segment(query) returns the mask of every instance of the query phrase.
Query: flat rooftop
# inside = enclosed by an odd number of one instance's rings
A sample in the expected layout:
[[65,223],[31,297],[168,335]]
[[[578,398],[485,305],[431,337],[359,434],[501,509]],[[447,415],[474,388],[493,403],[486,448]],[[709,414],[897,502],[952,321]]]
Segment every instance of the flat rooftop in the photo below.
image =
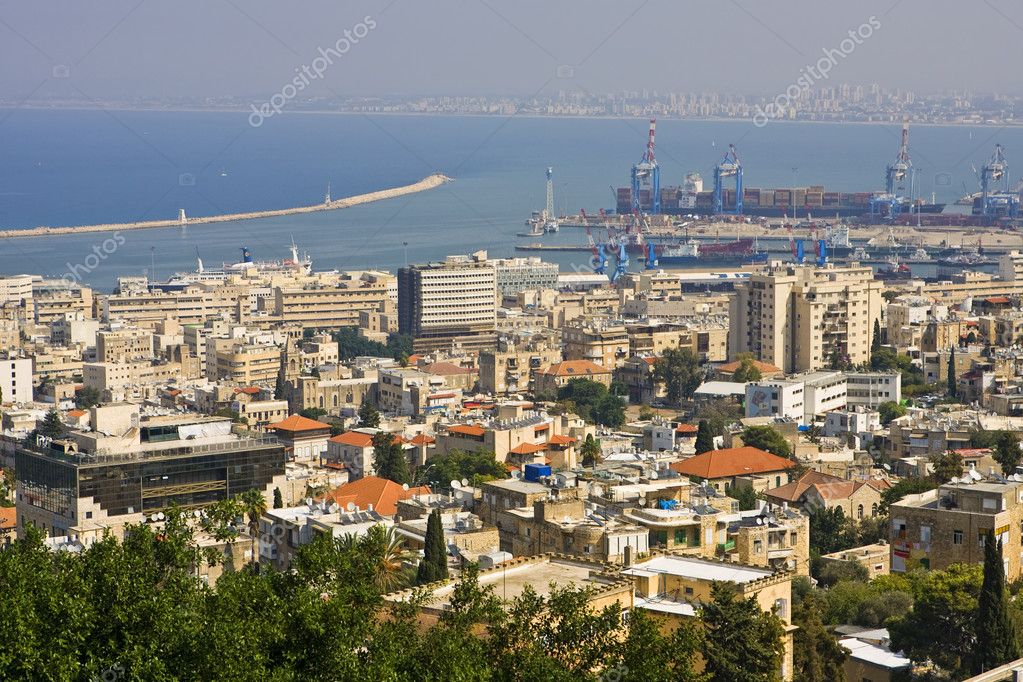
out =
[[[541,596],[549,596],[551,583],[559,587],[573,586],[578,587],[612,584],[607,578],[591,577],[591,572],[599,570],[599,566],[560,558],[551,558],[533,562],[525,562],[504,568],[499,567],[480,576],[479,581],[481,586],[493,586],[495,596],[508,602],[520,596],[528,584]],[[449,606],[457,582],[451,582],[434,591],[429,605],[434,608],[445,608]]]
[[770,570],[671,555],[657,557],[622,571],[622,575],[637,576],[648,576],[663,574],[704,581],[724,581],[740,584],[751,582],[772,576],[774,572]]

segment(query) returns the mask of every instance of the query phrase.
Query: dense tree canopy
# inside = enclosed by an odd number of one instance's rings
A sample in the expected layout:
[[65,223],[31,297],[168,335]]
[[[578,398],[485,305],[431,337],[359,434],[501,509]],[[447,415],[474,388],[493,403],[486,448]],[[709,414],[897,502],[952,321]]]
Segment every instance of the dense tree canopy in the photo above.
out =
[[661,356],[656,359],[654,366],[654,376],[655,380],[665,385],[668,401],[673,404],[680,404],[682,400],[690,399],[695,391],[704,380],[705,375],[698,356],[689,349],[668,348]]
[[791,445],[776,429],[768,425],[752,426],[745,428],[741,435],[742,441],[745,445],[761,449],[781,457],[791,458],[794,454]]
[[454,449],[445,453],[432,456],[417,477],[435,489],[447,489],[453,480],[469,479],[471,485],[478,485],[489,480],[508,478],[509,473],[506,467],[496,460],[494,452],[485,450],[473,451]]
[[592,380],[579,378],[571,380],[559,389],[557,397],[560,402],[571,405],[570,410],[574,410],[579,416],[591,422],[614,428],[620,428],[625,422],[625,403],[622,398],[611,393],[604,384]]

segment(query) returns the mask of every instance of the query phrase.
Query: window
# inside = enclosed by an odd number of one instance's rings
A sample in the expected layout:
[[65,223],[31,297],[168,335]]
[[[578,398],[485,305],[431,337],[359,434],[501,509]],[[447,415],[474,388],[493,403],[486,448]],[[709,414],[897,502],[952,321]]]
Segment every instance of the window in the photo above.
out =
[[871,507],[871,516],[873,517],[877,516],[878,510],[878,505],[877,503],[873,503]]
[[754,541],[754,554],[758,555],[762,553],[762,541],[758,539]]
[[953,545],[963,545],[963,531],[959,530],[953,530]]
[[857,511],[856,513],[857,519],[862,519],[864,514],[864,508],[862,504],[861,504],[857,506]]
[[692,587],[688,586],[684,588],[684,595],[688,597],[693,595],[694,591]]
[[930,541],[931,530],[930,526],[920,526],[920,541],[923,543],[929,543]]

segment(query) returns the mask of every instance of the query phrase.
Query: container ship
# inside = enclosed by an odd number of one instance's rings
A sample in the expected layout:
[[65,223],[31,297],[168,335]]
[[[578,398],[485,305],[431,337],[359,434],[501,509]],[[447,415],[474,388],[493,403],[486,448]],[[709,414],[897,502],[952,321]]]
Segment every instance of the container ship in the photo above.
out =
[[655,252],[658,265],[706,266],[735,265],[766,263],[768,259],[768,252],[757,249],[754,239],[741,239],[727,243],[700,243],[694,240],[673,244],[655,244]]
[[[763,189],[759,188],[746,188],[742,190],[743,213],[747,215],[771,217],[791,216],[811,212],[828,216],[855,217],[869,214],[874,192],[830,192],[822,184],[807,187]],[[713,191],[702,191],[702,181],[697,190],[695,174],[690,174],[683,185],[659,188],[661,213],[672,215],[691,214],[712,214],[714,207]],[[900,197],[900,214],[941,213],[946,205],[942,203],[923,203]],[[616,189],[616,211],[620,214],[630,214],[633,209],[631,187],[621,187]],[[653,210],[652,189],[640,188],[638,196],[641,210],[649,213]],[[735,206],[735,189],[723,189],[723,203],[727,206]],[[889,209],[888,203],[880,203],[881,214],[886,214]]]

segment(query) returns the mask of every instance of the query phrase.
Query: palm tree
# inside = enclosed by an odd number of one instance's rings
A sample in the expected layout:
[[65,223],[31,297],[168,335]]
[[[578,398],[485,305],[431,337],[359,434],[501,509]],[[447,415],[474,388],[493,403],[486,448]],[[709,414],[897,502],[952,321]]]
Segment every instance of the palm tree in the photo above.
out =
[[248,527],[252,545],[252,560],[254,564],[258,564],[259,558],[257,543],[259,532],[259,524],[261,516],[267,511],[267,505],[265,497],[261,491],[254,489],[243,492],[239,499],[244,514],[248,517]]
[[404,541],[395,531],[394,527],[385,527],[381,525],[376,525],[371,528],[358,544],[364,550],[371,556],[375,564],[374,583],[381,592],[386,594],[403,586],[407,581],[408,577],[405,570],[405,564],[413,560],[413,554],[404,546]]

